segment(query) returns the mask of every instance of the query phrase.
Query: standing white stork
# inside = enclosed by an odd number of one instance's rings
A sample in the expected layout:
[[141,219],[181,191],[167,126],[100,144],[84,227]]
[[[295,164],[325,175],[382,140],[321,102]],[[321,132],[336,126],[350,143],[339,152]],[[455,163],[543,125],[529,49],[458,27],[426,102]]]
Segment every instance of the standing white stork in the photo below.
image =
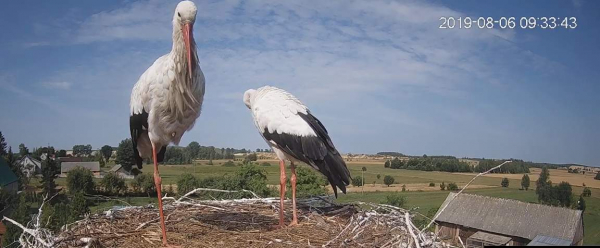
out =
[[350,182],[350,173],[344,161],[332,142],[325,127],[317,118],[313,116],[306,106],[291,94],[281,89],[270,86],[265,86],[256,90],[252,89],[248,90],[244,93],[244,103],[251,110],[255,124],[263,138],[272,148],[280,160],[280,204],[279,225],[283,226],[283,214],[286,177],[285,172],[285,159],[290,160],[292,173],[291,177],[293,212],[293,219],[291,225],[298,225],[296,202],[296,175],[294,162],[304,162],[326,176],[337,198],[337,187],[346,194],[346,187]]
[[190,1],[182,1],[177,5],[173,19],[173,43],[171,52],[157,59],[141,76],[132,91],[130,105],[130,128],[137,167],[141,170],[143,158],[152,158],[154,163],[154,179],[158,195],[159,209],[163,239],[163,245],[167,245],[166,231],[165,227],[161,193],[161,179],[158,168],[158,162],[162,162],[168,143],[178,144],[184,132],[191,129],[200,114],[205,88],[205,79],[199,65],[193,33],[193,26],[196,17],[197,9],[194,3]]

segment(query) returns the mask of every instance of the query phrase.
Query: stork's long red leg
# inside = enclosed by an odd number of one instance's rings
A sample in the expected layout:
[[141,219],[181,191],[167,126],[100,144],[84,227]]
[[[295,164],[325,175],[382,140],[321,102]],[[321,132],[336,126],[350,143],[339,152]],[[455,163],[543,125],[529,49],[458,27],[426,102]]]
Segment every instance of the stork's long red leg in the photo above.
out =
[[279,222],[279,226],[282,227],[284,226],[284,201],[286,189],[286,181],[285,168],[285,164],[283,160],[281,160],[280,163],[280,205]]
[[168,246],[166,232],[165,220],[163,210],[162,198],[161,189],[161,178],[159,174],[156,149],[154,144],[152,144],[153,159],[154,165],[154,179],[158,197],[159,211],[163,239],[162,240],[163,246]]
[[293,219],[290,225],[290,226],[297,225],[298,223],[297,213],[296,202],[296,184],[297,180],[296,175],[295,166],[293,162],[291,162],[291,174],[292,172],[291,179],[292,194],[293,214]]

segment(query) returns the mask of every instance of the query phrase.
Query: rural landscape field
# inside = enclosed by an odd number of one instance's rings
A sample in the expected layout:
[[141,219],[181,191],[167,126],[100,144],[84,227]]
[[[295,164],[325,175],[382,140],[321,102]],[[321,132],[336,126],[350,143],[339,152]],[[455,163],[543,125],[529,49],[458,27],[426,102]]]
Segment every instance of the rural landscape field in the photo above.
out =
[[[474,177],[477,173],[454,173],[434,171],[429,172],[425,171],[384,168],[382,161],[364,160],[346,162],[353,176],[362,176],[364,172],[365,183],[364,188],[350,186],[347,194],[340,194],[337,201],[341,203],[350,203],[358,201],[380,203],[384,201],[389,192],[399,192],[408,199],[405,207],[425,215],[430,215],[435,212],[446,198],[449,191],[441,191],[438,184],[454,182],[461,188]],[[565,170],[550,169],[550,179],[554,182],[567,181],[573,186],[573,194],[580,195],[584,189],[583,182],[593,190],[591,196],[586,198],[587,207],[584,214],[585,230],[584,245],[600,244],[600,187],[599,180],[594,180],[594,175],[569,173]],[[524,174],[501,174],[491,173],[478,178],[463,192],[472,194],[511,199],[527,202],[538,203],[535,187],[525,190],[521,190],[521,178]],[[164,188],[171,187],[177,189],[176,183],[179,177],[184,174],[190,174],[200,179],[212,177],[218,177],[235,174],[239,167],[231,167],[221,166],[229,160],[212,160],[213,165],[208,165],[210,160],[196,160],[193,164],[181,165],[168,165],[160,166],[160,172],[163,179]],[[271,166],[261,166],[267,176],[267,181],[272,187],[279,188],[279,168],[277,160],[258,160],[257,164],[269,163]],[[113,200],[102,201],[91,209],[99,213],[108,209],[115,205],[123,205],[124,198]],[[134,205],[143,205],[156,202],[156,198],[140,197],[127,199]],[[534,184],[538,177],[541,169],[537,168],[531,168],[528,174]],[[383,183],[383,178],[386,174],[395,178],[394,184],[388,186]],[[501,187],[501,181],[504,177],[509,178],[510,183],[508,187]],[[143,170],[144,173],[152,173],[151,165],[146,165]],[[59,185],[65,185],[64,178],[58,178]],[[288,166],[286,175],[290,175],[291,171]],[[402,185],[406,185],[406,191],[402,192]],[[325,186],[326,190],[330,190],[330,186]],[[366,167],[366,171],[362,171],[362,167]],[[381,179],[376,179],[379,174]],[[433,187],[428,185],[434,183]]]

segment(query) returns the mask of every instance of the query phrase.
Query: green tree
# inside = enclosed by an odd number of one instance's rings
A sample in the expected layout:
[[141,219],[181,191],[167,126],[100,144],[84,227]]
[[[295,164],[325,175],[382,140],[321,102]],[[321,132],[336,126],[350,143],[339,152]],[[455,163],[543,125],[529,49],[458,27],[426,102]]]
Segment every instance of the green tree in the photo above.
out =
[[86,157],[91,155],[92,151],[92,146],[89,144],[85,145],[77,145],[73,146],[73,155],[76,156],[84,156]]
[[187,173],[186,173],[179,176],[177,182],[177,188],[180,195],[183,195],[197,188],[199,188],[199,183],[198,179],[191,174]]
[[127,187],[125,183],[125,180],[119,176],[114,172],[108,172],[103,178],[100,183],[100,184],[103,188],[105,192],[112,195],[113,194],[119,194],[127,190]]
[[104,158],[107,163],[110,159],[110,158],[112,155],[113,148],[112,147],[108,145],[103,145],[105,146],[102,146],[100,151]]
[[187,151],[191,159],[197,159],[199,156],[200,151],[201,147],[199,143],[195,141],[191,141],[186,148]]
[[395,179],[395,178],[389,175],[385,175],[387,176],[384,176],[384,184],[385,184],[389,187],[390,185],[394,183]]
[[253,161],[257,161],[257,154],[255,153],[251,153],[247,155],[244,160],[243,163],[246,164]]
[[29,154],[29,150],[22,142],[19,146],[19,153],[20,157],[21,157],[25,156]]
[[443,182],[440,184],[440,188],[442,191],[446,190],[446,187],[445,182]]
[[[325,195],[326,193],[324,186],[328,185],[328,183],[322,175],[316,173],[311,169],[306,168],[302,167],[296,167],[297,181],[297,188],[296,197],[301,198],[314,196],[321,195]],[[286,193],[288,197],[292,197],[291,186],[291,178],[288,178],[286,185],[287,191]]]
[[580,196],[578,201],[577,204],[577,209],[582,211],[583,212],[584,212],[586,208],[586,204],[584,199],[583,196]]
[[152,174],[138,174],[130,184],[133,190],[136,192],[146,193],[149,197],[155,194],[156,192],[156,188]]
[[62,149],[57,153],[57,157],[67,157],[67,155],[66,150]]
[[381,176],[380,174],[376,174],[378,175],[376,176],[378,180],[382,177]]
[[582,194],[583,197],[590,197],[591,195],[591,189],[589,187],[585,187]]
[[73,195],[73,197],[71,201],[71,221],[75,221],[81,219],[84,215],[89,213],[90,212],[88,204],[86,199],[82,192],[78,192]]
[[600,180],[600,172],[598,172],[594,178],[596,180]]
[[429,183],[429,187],[435,187],[435,183],[431,182]]
[[67,182],[67,187],[70,194],[82,193],[85,194],[93,194],[95,189],[95,184],[93,180],[93,175],[91,171],[87,169],[80,167],[76,167],[68,172],[66,180]]
[[390,166],[390,160],[386,160],[386,162],[384,164],[384,168],[389,168]]
[[458,190],[458,187],[456,183],[452,182],[448,184],[447,189],[451,191],[454,191]]
[[[30,220],[29,211],[29,204],[26,200],[24,194],[19,197],[18,203],[9,217],[19,223],[26,223]],[[22,233],[22,229],[12,224],[5,222],[7,224],[7,228],[6,232],[3,236],[3,244],[10,244],[19,239],[19,237]]]
[[402,193],[395,192],[393,193],[391,193],[386,196],[386,200],[382,203],[386,204],[402,208],[406,205],[408,201],[407,201],[406,197],[401,194]]
[[115,163],[119,164],[127,171],[131,171],[134,164],[135,156],[134,158],[133,144],[130,138],[129,138],[122,140],[119,144],[117,150]]
[[360,176],[355,176],[357,177],[353,177],[351,181],[352,186],[356,187],[360,187],[362,184],[363,178]]
[[0,130],[0,157],[3,157],[7,155],[7,144],[5,138]]
[[501,186],[503,187],[507,187],[509,186],[509,182],[508,178],[503,178],[501,182]]
[[56,185],[55,180],[58,176],[59,170],[57,163],[48,156],[42,163],[41,179],[40,184],[42,185],[38,186],[42,189],[42,194],[50,197],[56,194],[57,190],[56,189]]
[[521,181],[521,185],[523,189],[528,190],[528,189],[530,186],[530,179],[528,175],[529,174],[524,174]]
[[555,187],[557,200],[558,200],[558,204],[563,207],[570,207],[573,201],[572,189],[571,185],[567,182],[561,182]]

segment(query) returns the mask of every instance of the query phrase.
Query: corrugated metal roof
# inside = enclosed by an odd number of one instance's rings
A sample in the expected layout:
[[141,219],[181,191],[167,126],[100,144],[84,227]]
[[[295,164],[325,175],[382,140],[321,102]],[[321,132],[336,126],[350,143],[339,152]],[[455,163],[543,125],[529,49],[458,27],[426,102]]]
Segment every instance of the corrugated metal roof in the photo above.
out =
[[95,161],[97,162],[62,162],[61,165],[61,173],[65,173],[77,167],[80,167],[85,168],[92,171],[92,172],[96,172],[100,171],[100,167],[99,162]]
[[[461,194],[456,196],[456,193],[450,193],[440,208],[441,209],[446,205],[448,205],[444,211],[436,218],[436,221],[451,223],[495,233],[524,238],[531,240],[538,235],[543,235],[560,238],[572,241],[574,240],[577,228],[581,227],[581,211],[532,203],[527,203],[514,200],[467,194]],[[455,196],[457,198],[450,202]]]
[[491,243],[495,245],[503,245],[511,241],[511,238],[509,237],[493,234],[481,231],[479,231],[474,234],[467,239],[472,239],[484,241]]
[[553,237],[550,237],[542,235],[538,235],[526,246],[569,246],[571,245],[571,241]]
[[0,157],[0,187],[16,182],[18,180],[17,176],[13,173],[8,164],[5,160],[4,158]]

